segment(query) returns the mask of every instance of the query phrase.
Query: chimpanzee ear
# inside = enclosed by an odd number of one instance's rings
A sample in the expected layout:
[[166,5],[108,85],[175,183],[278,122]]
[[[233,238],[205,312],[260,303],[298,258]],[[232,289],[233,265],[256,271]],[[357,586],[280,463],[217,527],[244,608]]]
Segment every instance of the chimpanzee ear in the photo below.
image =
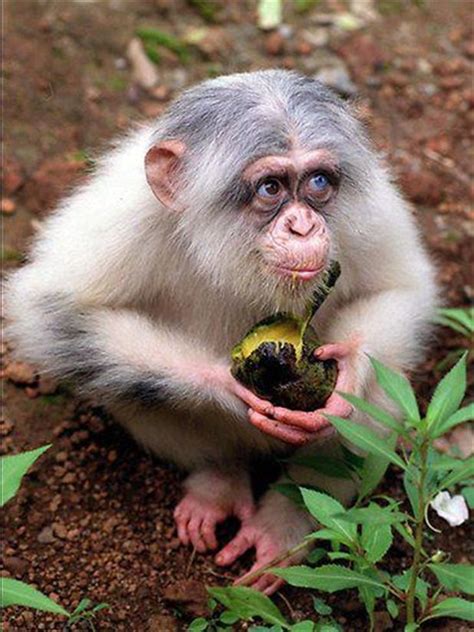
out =
[[185,150],[185,146],[181,141],[175,140],[169,140],[161,143],[150,148],[147,153],[145,159],[145,168],[147,180],[154,194],[163,205],[171,209],[176,210],[176,200],[180,185],[179,178],[181,163],[181,159]]

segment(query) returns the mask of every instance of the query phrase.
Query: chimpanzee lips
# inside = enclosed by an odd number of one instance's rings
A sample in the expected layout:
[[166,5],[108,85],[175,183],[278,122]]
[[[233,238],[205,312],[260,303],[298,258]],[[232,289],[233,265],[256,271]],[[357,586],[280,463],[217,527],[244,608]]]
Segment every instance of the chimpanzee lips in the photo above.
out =
[[289,277],[293,279],[310,280],[320,273],[324,268],[324,264],[319,265],[321,266],[315,267],[304,267],[304,266],[292,268],[277,266],[276,269],[281,275]]

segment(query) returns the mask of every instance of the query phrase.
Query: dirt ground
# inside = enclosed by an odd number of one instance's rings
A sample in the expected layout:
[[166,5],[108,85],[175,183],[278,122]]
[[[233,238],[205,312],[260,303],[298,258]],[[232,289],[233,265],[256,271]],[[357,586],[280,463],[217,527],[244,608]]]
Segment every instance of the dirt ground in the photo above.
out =
[[[28,242],[59,197],[74,183],[86,177],[96,153],[133,122],[158,115],[183,87],[217,74],[271,67],[295,68],[312,76],[327,68],[339,69],[339,87],[356,98],[380,148],[386,152],[405,193],[414,203],[427,246],[437,262],[446,303],[464,307],[473,299],[472,197],[474,96],[473,73],[474,43],[473,39],[474,5],[471,0],[377,0],[375,21],[364,15],[352,30],[336,19],[351,6],[344,0],[320,0],[299,14],[300,2],[286,0],[282,29],[266,33],[257,27],[253,0],[222,0],[210,3],[216,12],[206,21],[192,0],[7,0],[4,4],[4,134],[2,211],[4,222],[4,269],[20,266]],[[184,630],[192,617],[205,612],[205,585],[226,584],[246,566],[238,564],[225,574],[213,564],[211,555],[195,555],[178,545],[171,512],[180,495],[181,473],[144,455],[97,404],[78,401],[66,387],[37,376],[34,369],[11,367],[10,349],[4,340],[4,414],[1,425],[3,454],[53,443],[2,516],[2,573],[29,581],[71,610],[83,596],[112,605],[98,617],[97,629],[132,632]],[[190,43],[188,60],[161,46],[157,85],[148,90],[139,86],[125,52],[138,27],[155,27]],[[424,402],[440,374],[435,365],[464,341],[446,329],[439,331],[425,364],[412,377]],[[11,608],[4,616],[4,631],[62,630],[63,624],[51,615]],[[444,522],[443,533],[434,536],[432,546],[450,551],[454,561],[468,561],[472,539],[466,526],[452,531]],[[337,621],[348,631],[369,629],[357,602],[346,595],[329,597]],[[294,621],[312,614],[310,595],[286,587],[275,601]],[[469,629],[466,623],[443,621],[426,629],[460,631]],[[380,489],[396,493],[401,485],[397,473],[390,473]],[[397,540],[390,557],[396,565],[405,561],[407,549]],[[395,629],[379,614],[378,630]],[[232,524],[222,531],[223,541],[231,535]]]

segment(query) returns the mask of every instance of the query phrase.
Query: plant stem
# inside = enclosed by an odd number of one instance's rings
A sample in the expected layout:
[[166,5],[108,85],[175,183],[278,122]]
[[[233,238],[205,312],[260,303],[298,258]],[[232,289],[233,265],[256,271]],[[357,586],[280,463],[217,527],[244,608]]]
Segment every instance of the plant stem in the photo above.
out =
[[407,593],[406,607],[407,617],[407,624],[415,624],[415,605],[416,583],[420,569],[420,565],[423,546],[424,513],[425,505],[424,490],[427,471],[427,456],[429,444],[429,440],[425,437],[420,447],[420,475],[418,485],[418,510],[416,518],[415,545],[413,560],[411,568],[411,573],[410,582]]
[[272,568],[276,565],[290,558],[297,553],[309,547],[310,543],[307,541],[303,541],[303,542],[276,557],[267,564],[263,566],[257,570],[242,577],[242,579],[235,582],[237,585],[241,585],[245,586],[251,584],[256,578],[265,573],[268,569]]

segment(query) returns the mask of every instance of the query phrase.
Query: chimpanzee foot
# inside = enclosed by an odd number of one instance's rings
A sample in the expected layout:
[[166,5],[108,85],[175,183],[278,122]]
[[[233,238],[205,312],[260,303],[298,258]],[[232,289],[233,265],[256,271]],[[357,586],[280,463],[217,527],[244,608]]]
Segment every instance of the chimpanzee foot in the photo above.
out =
[[[247,585],[268,595],[272,594],[284,584],[283,580],[269,573],[265,573],[247,581],[250,575],[271,563],[276,558],[286,553],[292,548],[302,542],[305,535],[311,531],[311,524],[307,516],[293,507],[291,513],[269,511],[270,507],[263,506],[253,517],[243,523],[239,532],[216,556],[215,560],[217,564],[224,566],[230,565],[250,549],[255,548],[255,562],[250,571],[238,579],[235,583]],[[287,559],[275,564],[275,566],[286,566],[295,564],[302,560],[309,551],[305,548]]]
[[187,493],[175,509],[174,516],[178,532],[178,537],[182,544],[187,545],[191,544],[199,552],[217,548],[216,526],[230,516],[234,515],[243,521],[249,519],[255,511],[249,480],[246,474],[233,475],[215,470],[204,470],[190,475],[185,483]]

